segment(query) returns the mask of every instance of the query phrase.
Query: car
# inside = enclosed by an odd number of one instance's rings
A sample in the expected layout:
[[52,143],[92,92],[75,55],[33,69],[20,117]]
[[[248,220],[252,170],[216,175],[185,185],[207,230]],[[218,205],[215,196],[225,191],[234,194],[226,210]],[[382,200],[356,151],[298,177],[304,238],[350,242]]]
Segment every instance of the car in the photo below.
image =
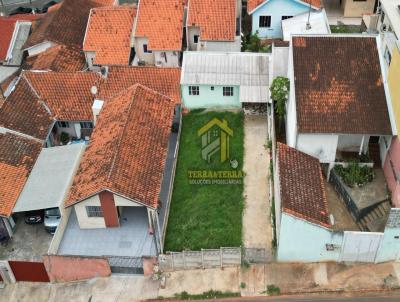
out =
[[34,10],[31,8],[23,7],[19,7],[13,10],[9,13],[10,17],[11,15],[22,14],[28,14],[33,13]]
[[181,116],[181,106],[182,105],[178,104],[175,106],[173,122],[171,127],[171,131],[174,133],[175,133],[179,132]]
[[25,215],[24,220],[26,224],[35,224],[42,223],[43,221],[43,211],[41,210],[35,210],[37,211],[33,211],[25,212]]
[[59,210],[59,208],[49,208],[51,209],[46,209],[44,215],[44,224],[46,231],[52,234],[54,234],[60,222],[61,218],[61,214]]

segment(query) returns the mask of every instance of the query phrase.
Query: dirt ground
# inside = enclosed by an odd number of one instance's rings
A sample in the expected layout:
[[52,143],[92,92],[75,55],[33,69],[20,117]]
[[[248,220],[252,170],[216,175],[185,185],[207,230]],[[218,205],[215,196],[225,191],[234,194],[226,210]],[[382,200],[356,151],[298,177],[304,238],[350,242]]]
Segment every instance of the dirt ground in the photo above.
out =
[[245,247],[258,248],[266,248],[269,252],[271,248],[272,230],[270,218],[270,208],[268,196],[269,194],[269,153],[265,146],[267,139],[267,116],[246,115],[244,123],[244,170],[245,174],[244,185],[244,195],[245,205],[243,219],[243,240]]

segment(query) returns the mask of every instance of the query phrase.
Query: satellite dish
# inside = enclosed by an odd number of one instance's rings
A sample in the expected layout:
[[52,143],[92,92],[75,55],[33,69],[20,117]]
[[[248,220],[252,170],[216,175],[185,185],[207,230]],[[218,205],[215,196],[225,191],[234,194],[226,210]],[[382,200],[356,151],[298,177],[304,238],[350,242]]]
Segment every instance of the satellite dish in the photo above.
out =
[[91,89],[91,93],[94,95],[96,95],[98,91],[98,90],[96,86],[92,86]]

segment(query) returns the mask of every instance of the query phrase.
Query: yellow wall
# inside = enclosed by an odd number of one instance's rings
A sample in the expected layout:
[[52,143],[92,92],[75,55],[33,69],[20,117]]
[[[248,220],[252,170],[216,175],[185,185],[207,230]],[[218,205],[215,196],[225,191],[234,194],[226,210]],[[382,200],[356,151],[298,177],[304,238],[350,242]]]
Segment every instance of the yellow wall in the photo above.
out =
[[393,51],[391,63],[389,69],[388,77],[388,81],[391,97],[392,104],[395,117],[396,125],[399,132],[400,128],[400,54],[399,50],[396,46]]

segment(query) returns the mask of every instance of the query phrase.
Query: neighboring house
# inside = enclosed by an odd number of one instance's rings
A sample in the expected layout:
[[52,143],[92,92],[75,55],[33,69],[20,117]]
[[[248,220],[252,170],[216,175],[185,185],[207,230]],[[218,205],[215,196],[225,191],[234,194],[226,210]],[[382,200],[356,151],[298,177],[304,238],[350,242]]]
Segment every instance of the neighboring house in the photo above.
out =
[[328,20],[326,13],[324,9],[318,11],[314,11],[309,14],[308,12],[293,17],[288,19],[282,20],[282,24],[283,40],[290,41],[291,35],[298,34],[330,34],[331,32]]
[[241,1],[235,0],[222,0],[218,1],[208,0],[190,0],[188,3],[188,16],[186,22],[186,28],[187,50],[196,51],[222,51],[226,52],[233,51],[240,52],[241,48]]
[[133,65],[154,65],[158,67],[180,67],[180,62],[182,49],[184,13],[184,4],[182,0],[166,0],[162,1],[144,0],[139,0],[137,15],[134,27],[134,40],[135,56]]
[[202,108],[241,108],[246,104],[264,104],[269,102],[269,86],[272,79],[272,64],[270,54],[252,53],[235,53],[231,52],[227,53],[217,52],[184,52],[181,80],[181,93],[184,106],[189,109]]
[[132,49],[131,42],[133,26],[136,13],[136,7],[130,6],[118,6],[116,7],[108,7],[96,8],[91,10],[83,44],[83,49],[89,69],[93,69],[94,66],[111,65],[129,65],[131,61],[131,53]]
[[42,148],[42,143],[37,140],[28,138],[2,130],[0,132],[0,177],[1,181],[0,192],[0,237],[3,239],[12,236],[13,230],[15,223],[11,215],[15,204],[22,191],[32,169],[37,159]]
[[327,188],[318,158],[313,157],[286,145],[278,143],[274,169],[274,191],[277,250],[277,260],[285,262],[313,262],[326,261],[349,262],[379,262],[392,261],[398,259],[400,247],[398,237],[400,233],[400,209],[396,208],[390,209],[381,232],[360,232],[349,211],[338,197],[334,196],[335,192],[327,193]]
[[48,12],[42,20],[38,27],[33,31],[24,45],[24,49],[27,51],[29,56],[35,55],[40,53],[55,45],[70,45],[82,47],[85,32],[90,11],[92,8],[110,5],[113,5],[113,0],[64,0],[55,9]]
[[346,17],[361,17],[364,15],[372,14],[374,13],[377,0],[362,0],[364,1],[356,0],[345,0],[341,1],[341,8],[343,12],[343,16]]
[[384,162],[387,150],[387,143],[396,132],[396,128],[393,122],[393,116],[381,70],[382,59],[379,50],[377,37],[373,36],[359,35],[357,36],[293,36],[289,57],[290,96],[287,106],[287,116],[286,137],[288,145],[308,154],[319,158],[321,163],[333,163],[342,152],[354,152],[360,154],[369,154],[377,166]]
[[63,72],[29,72],[27,71],[22,73],[17,82],[10,88],[10,92],[0,110],[0,127],[6,128],[42,140],[49,146],[59,144],[63,132],[68,134],[69,139],[79,139],[89,137],[92,131],[93,125],[93,116],[92,107],[95,97],[94,91],[99,84],[101,78],[98,73],[84,72],[69,73]]
[[297,0],[248,0],[247,5],[247,13],[252,17],[252,35],[257,33],[260,38],[283,38],[281,21],[292,17],[301,14],[311,11],[316,11],[321,8],[321,4],[320,0],[303,1]]
[[162,251],[164,232],[170,199],[170,192],[173,181],[173,175],[170,171],[175,165],[178,134],[170,131],[174,116],[175,102],[171,99],[137,83],[114,97],[102,107],[91,139],[82,159],[68,196],[65,201],[65,206],[72,211],[57,254],[92,256],[120,256],[141,258],[143,256],[153,257]]

